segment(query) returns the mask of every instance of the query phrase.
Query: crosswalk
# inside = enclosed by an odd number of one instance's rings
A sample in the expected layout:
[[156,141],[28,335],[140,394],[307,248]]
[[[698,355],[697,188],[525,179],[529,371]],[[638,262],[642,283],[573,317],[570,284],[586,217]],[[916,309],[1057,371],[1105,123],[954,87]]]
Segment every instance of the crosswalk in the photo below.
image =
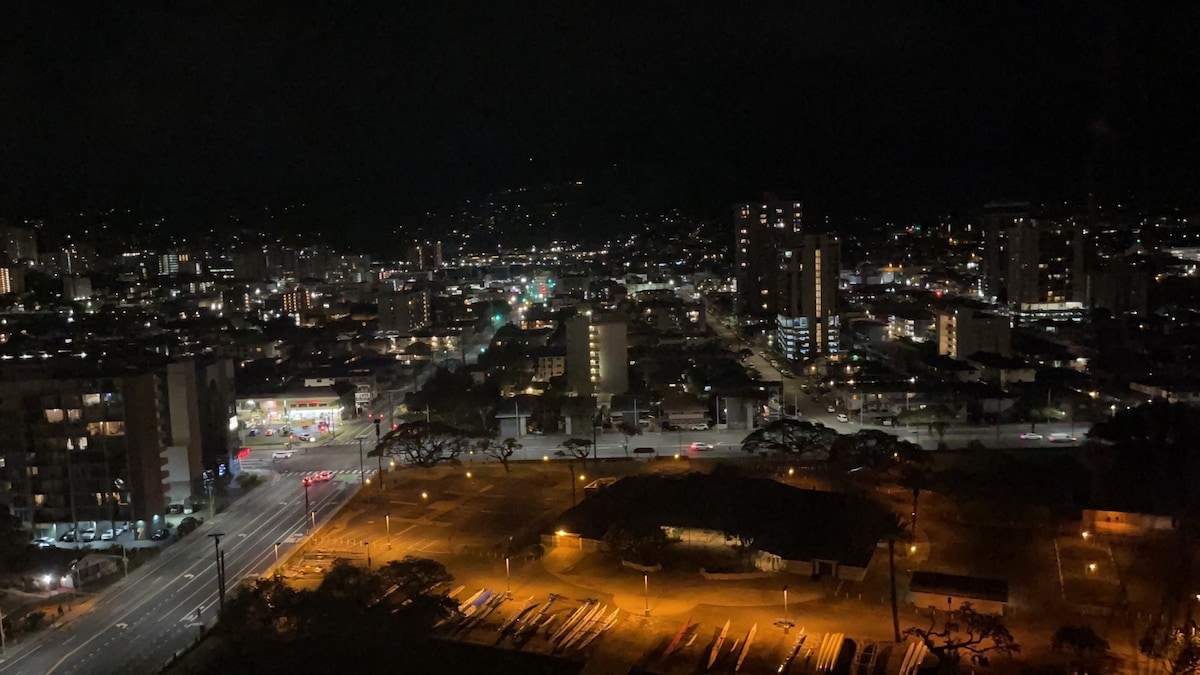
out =
[[[279,475],[304,478],[305,477],[316,478],[321,474],[327,472],[318,470],[306,471],[294,471],[287,469],[278,470]],[[351,478],[357,479],[360,474],[360,470],[337,470],[328,472],[337,480],[343,480]],[[377,473],[377,469],[365,469],[365,477],[371,477]]]

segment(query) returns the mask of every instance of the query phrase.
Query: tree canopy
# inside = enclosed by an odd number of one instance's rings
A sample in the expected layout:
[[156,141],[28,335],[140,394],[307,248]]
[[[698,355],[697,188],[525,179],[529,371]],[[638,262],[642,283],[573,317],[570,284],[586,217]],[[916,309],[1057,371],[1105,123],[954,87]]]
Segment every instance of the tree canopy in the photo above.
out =
[[368,453],[371,457],[381,456],[398,457],[410,464],[425,468],[441,463],[455,460],[470,444],[469,436],[457,428],[437,421],[428,422],[419,421],[402,424],[382,437],[375,448]]

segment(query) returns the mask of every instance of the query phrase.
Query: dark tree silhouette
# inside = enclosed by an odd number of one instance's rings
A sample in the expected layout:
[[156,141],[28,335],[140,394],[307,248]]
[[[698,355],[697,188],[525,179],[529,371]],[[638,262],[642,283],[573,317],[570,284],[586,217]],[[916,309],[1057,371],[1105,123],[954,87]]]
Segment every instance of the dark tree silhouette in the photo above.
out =
[[819,456],[827,456],[838,436],[837,432],[818,423],[783,418],[771,422],[747,435],[741,445],[746,452],[769,451],[796,454],[813,454]]
[[370,452],[369,456],[399,457],[411,464],[424,468],[432,467],[438,463],[455,460],[469,444],[469,439],[457,428],[436,421],[430,422],[419,421],[402,424],[382,437],[376,447]]
[[628,457],[629,453],[628,449],[631,438],[643,434],[640,425],[623,422],[617,426],[618,431],[622,434],[623,440],[623,448],[625,456]]
[[903,633],[920,638],[932,652],[945,662],[952,665],[960,662],[963,650],[979,656],[994,652],[1009,655],[1020,652],[1019,646],[999,616],[977,612],[969,602],[964,602],[950,617],[946,617],[938,628],[940,613],[935,614],[927,628],[911,627]]
[[577,459],[586,461],[589,455],[592,445],[592,441],[587,439],[571,438],[561,443],[569,455]]
[[507,475],[510,471],[509,462],[515,451],[525,447],[515,439],[510,437],[502,440],[487,438],[475,440],[475,448],[485,456],[500,461]]

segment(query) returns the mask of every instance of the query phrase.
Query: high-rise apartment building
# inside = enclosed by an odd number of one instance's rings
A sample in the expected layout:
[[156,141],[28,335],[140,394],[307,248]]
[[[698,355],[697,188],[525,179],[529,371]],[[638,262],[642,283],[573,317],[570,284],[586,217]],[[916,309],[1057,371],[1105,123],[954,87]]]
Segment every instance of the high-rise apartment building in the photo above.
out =
[[1007,236],[1011,228],[1029,221],[1031,216],[1029,202],[993,202],[984,206],[981,221],[983,240],[983,255],[981,260],[982,294],[986,300],[1006,302],[1006,282],[1009,270],[1007,255]]
[[5,226],[0,228],[0,245],[3,249],[4,263],[20,263],[35,262],[39,259],[35,233],[32,229]]
[[0,369],[0,411],[7,422],[0,426],[0,498],[21,521],[47,529],[74,528],[70,523],[132,522],[143,537],[162,525],[168,503],[180,504],[201,493],[203,470],[227,463],[236,440],[230,433],[230,421],[234,419],[233,366],[229,360],[194,360],[130,367],[85,364],[72,361],[14,365]]
[[312,294],[302,286],[298,286],[294,290],[284,293],[282,297],[284,313],[291,315],[299,315],[311,310],[313,306],[312,299]]
[[430,293],[426,288],[406,291],[381,293],[378,302],[378,321],[380,330],[397,332],[402,335],[410,335],[415,331],[428,326],[431,322]]
[[776,275],[776,252],[780,249],[796,245],[803,226],[802,204],[797,201],[783,201],[768,193],[762,202],[738,204],[734,206],[735,237],[735,311],[742,315],[773,316],[778,312],[778,303],[774,288]]
[[628,358],[627,325],[623,319],[588,312],[568,319],[566,329],[567,348],[566,361],[566,374],[569,386],[576,395],[583,396],[595,395],[602,402],[617,394],[624,394],[628,389]]
[[1073,224],[1042,220],[1025,219],[1009,228],[1006,235],[1007,249],[1006,301],[1014,306],[1064,303],[1082,301],[1085,295],[1082,291],[1083,239],[1086,233],[1084,229]]
[[777,252],[777,275],[778,313],[776,319],[776,346],[786,359],[796,361],[802,361],[821,355],[838,354],[840,347],[840,319],[837,313],[837,296],[840,273],[840,241],[833,235],[807,235],[802,237],[800,246],[781,249]]
[[19,294],[24,292],[25,288],[25,268],[21,267],[4,267],[0,269],[0,294]]

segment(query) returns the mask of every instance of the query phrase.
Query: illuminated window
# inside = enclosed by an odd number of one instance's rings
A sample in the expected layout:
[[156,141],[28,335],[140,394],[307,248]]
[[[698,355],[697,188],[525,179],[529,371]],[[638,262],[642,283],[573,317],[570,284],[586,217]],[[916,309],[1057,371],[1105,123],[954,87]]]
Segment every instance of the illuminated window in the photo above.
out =
[[61,409],[55,408],[53,409],[45,409],[45,415],[46,421],[53,423],[62,422],[64,418],[64,411]]

